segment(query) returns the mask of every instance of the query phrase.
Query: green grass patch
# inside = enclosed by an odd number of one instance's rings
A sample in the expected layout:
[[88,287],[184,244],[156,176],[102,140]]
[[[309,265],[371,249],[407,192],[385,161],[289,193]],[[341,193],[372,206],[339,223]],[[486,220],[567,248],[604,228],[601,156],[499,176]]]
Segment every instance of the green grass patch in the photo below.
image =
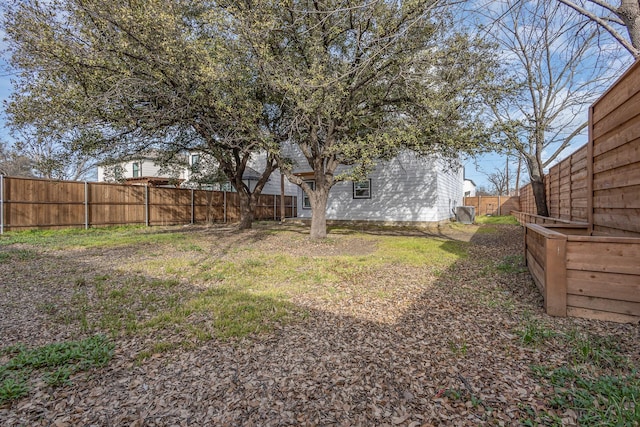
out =
[[10,356],[8,362],[0,366],[0,404],[19,398],[28,394],[30,382],[39,377],[43,379],[49,386],[58,386],[69,384],[71,375],[96,367],[105,366],[113,356],[114,346],[104,335],[96,335],[84,340],[49,344],[44,346],[30,349],[22,345],[3,348],[2,353]]
[[603,369],[612,368],[610,369],[624,368],[626,360],[620,356],[618,344],[610,337],[602,337],[580,332],[573,330],[565,335],[565,340],[569,342],[574,363],[579,364],[590,364]]
[[547,327],[544,323],[539,320],[526,315],[525,314],[525,319],[520,328],[516,329],[515,333],[520,337],[523,344],[535,346],[541,344],[548,339],[556,335],[554,331]]
[[428,265],[441,268],[450,266],[458,260],[467,257],[469,244],[468,242],[435,238],[413,237],[387,237],[380,239],[379,248],[372,256],[373,260],[367,261],[367,263],[375,262],[376,259],[380,259],[384,263],[389,263],[413,266],[423,266]]
[[498,224],[515,225],[519,225],[515,217],[511,215],[499,216],[487,216],[484,215],[480,216],[475,216],[475,224]]
[[[284,300],[223,287],[217,287],[206,291],[184,303],[169,312],[164,312],[145,323],[143,327],[153,329],[160,328],[183,329],[194,338],[201,341],[209,339],[213,336],[222,340],[245,337],[251,334],[271,331],[275,324],[285,320],[297,310],[294,306]],[[187,319],[201,316],[204,321],[196,324],[190,323]],[[206,330],[210,326],[212,330]]]
[[563,425],[561,415],[568,410],[574,411],[577,415],[578,426],[637,426],[640,419],[640,374],[636,371],[618,375],[593,375],[586,371],[577,369],[573,367],[564,367],[553,369],[542,367],[533,367],[532,370],[535,375],[553,388],[553,394],[547,397],[553,411],[542,411],[534,416],[523,421],[523,425]]
[[[5,245],[16,243],[32,245],[32,249],[47,248],[77,249],[149,244],[144,256],[126,257],[116,270],[90,272],[80,271],[65,279],[65,285],[74,292],[69,298],[41,305],[40,310],[59,322],[78,325],[84,333],[106,333],[115,336],[131,334],[153,337],[156,342],[171,342],[177,345],[202,341],[213,338],[225,340],[271,331],[275,325],[305,316],[305,311],[291,302],[301,296],[310,301],[340,304],[357,294],[373,300],[391,301],[402,291],[403,283],[390,276],[400,267],[403,271],[415,269],[416,275],[432,276],[442,274],[457,261],[468,256],[469,242],[420,236],[376,235],[351,229],[323,241],[313,243],[312,255],[299,255],[296,247],[309,244],[308,237],[296,231],[280,230],[230,244],[226,239],[185,231],[168,232],[160,228],[113,227],[104,229],[39,231],[13,233],[0,241]],[[277,234],[277,241],[293,247],[293,251],[264,251],[258,249],[262,240]],[[364,249],[353,255],[340,250],[351,247],[349,239],[355,239]],[[66,374],[63,369],[47,378],[52,382],[62,382]],[[208,257],[204,248],[210,248],[218,255]],[[153,354],[165,347],[151,347],[147,351]],[[157,252],[159,256],[155,258],[148,255]]]
[[[578,426],[637,426],[640,419],[640,374],[635,366],[622,356],[615,340],[609,337],[602,337],[575,330],[569,332],[554,334],[557,344],[566,344],[570,363],[561,367],[531,366],[532,374],[551,391],[544,398],[547,403],[547,408],[539,409],[524,407],[527,416],[521,420],[521,425],[532,426],[564,426],[563,417],[570,411],[576,414]],[[538,331],[547,329],[538,327],[531,329]],[[540,336],[541,332],[534,332],[532,336]]]
[[27,249],[10,249],[0,253],[0,263],[20,261],[27,261],[35,259],[38,257],[38,253],[35,251]]
[[20,243],[40,247],[56,249],[87,248],[102,248],[132,245],[176,243],[182,249],[192,247],[188,240],[188,236],[180,232],[162,232],[162,230],[139,226],[116,226],[114,227],[81,229],[33,230],[9,232],[0,237],[0,246]]
[[505,257],[504,257],[502,261],[496,266],[497,270],[503,273],[510,274],[514,274],[526,272],[528,271],[526,267],[524,257],[521,255],[510,255]]

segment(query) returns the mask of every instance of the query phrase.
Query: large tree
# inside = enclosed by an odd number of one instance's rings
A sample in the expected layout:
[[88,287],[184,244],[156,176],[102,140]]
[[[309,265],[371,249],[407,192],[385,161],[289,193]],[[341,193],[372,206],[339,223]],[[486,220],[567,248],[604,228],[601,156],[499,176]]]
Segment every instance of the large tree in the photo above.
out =
[[[478,117],[482,92],[490,88],[495,69],[494,56],[487,45],[462,33],[449,32],[445,1],[404,0],[363,2],[340,0],[260,0],[233,3],[228,9],[236,21],[239,37],[251,48],[252,58],[273,100],[270,113],[279,120],[278,134],[303,155],[306,164],[292,165],[285,149],[279,152],[281,168],[290,181],[298,185],[308,194],[312,211],[311,238],[326,237],[326,207],[330,189],[340,180],[360,180],[379,160],[393,156],[403,149],[411,149],[424,154],[436,153],[454,157],[462,150],[479,146],[482,127]],[[314,187],[293,171],[295,167],[313,172]]]
[[[561,3],[573,9],[596,23],[605,30],[632,55],[636,59],[640,57],[640,0],[620,0],[616,1],[594,0],[557,0]],[[626,30],[628,37],[623,34]]]
[[[264,104],[265,95],[245,51],[228,29],[225,13],[212,2],[184,0],[139,0],[124,2],[113,0],[20,0],[5,8],[4,23],[12,64],[19,73],[15,92],[6,110],[14,129],[33,129],[39,138],[53,138],[99,159],[112,158],[117,159],[150,151],[164,154],[160,160],[169,163],[179,152],[198,151],[214,158],[218,166],[238,191],[241,205],[241,228],[250,228],[258,196],[277,164],[268,149],[271,141]],[[242,179],[251,157],[258,155],[267,157],[255,188],[249,188]]]
[[499,7],[487,8],[486,16],[491,24],[488,32],[503,49],[502,58],[512,71],[513,96],[502,100],[488,99],[494,114],[495,125],[502,135],[504,151],[514,150],[522,156],[527,166],[539,215],[548,216],[544,178],[544,170],[554,162],[562,152],[574,142],[587,127],[587,108],[609,84],[615,72],[610,66],[621,63],[615,60],[621,55],[615,49],[611,52],[598,44],[597,31],[584,32],[585,19],[579,14],[562,6],[554,0],[541,0],[533,3],[517,0],[505,0]]

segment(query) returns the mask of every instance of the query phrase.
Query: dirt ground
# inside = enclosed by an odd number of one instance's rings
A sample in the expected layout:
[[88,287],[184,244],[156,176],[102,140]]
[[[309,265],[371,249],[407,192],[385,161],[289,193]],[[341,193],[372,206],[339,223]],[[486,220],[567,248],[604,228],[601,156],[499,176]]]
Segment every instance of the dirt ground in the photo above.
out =
[[[542,300],[528,273],[519,269],[505,272],[489,267],[521,254],[523,233],[520,226],[497,225],[440,231],[439,237],[470,242],[469,255],[443,271],[428,277],[413,277],[418,270],[391,270],[381,286],[393,286],[394,280],[412,283],[390,301],[369,299],[356,294],[338,303],[298,297],[291,302],[307,309],[308,316],[279,326],[271,332],[228,341],[213,339],[189,348],[182,347],[141,360],[137,357],[151,338],[125,334],[115,338],[116,354],[107,367],[74,376],[72,385],[56,388],[37,383],[29,396],[0,406],[0,425],[46,425],[151,426],[162,425],[271,426],[300,425],[345,426],[518,425],[529,410],[549,407],[544,397],[549,390],[532,374],[532,365],[560,366],[570,363],[569,351],[561,340],[552,340],[542,345],[525,345],[517,332],[531,317],[555,332],[578,330],[617,341],[621,353],[638,365],[640,326],[565,318],[550,318],[543,313]],[[52,251],[31,258],[0,264],[0,347],[21,343],[34,346],[83,336],[76,324],[56,322],[47,302],[70,297],[64,277],[80,277],[86,271],[114,270],[122,260],[144,256],[130,247]],[[411,230],[362,230],[365,235],[332,234],[332,245],[307,240],[302,229],[292,228],[291,233],[269,233],[260,228],[246,232],[219,226],[187,229],[216,241],[215,249],[209,247],[201,257],[220,257],[238,244],[251,244],[254,249],[272,253],[285,252],[308,257],[347,254],[371,255],[376,247],[366,235],[410,233],[427,238],[431,232]],[[575,414],[562,414],[566,426],[575,423]],[[21,249],[37,251],[25,244]]]

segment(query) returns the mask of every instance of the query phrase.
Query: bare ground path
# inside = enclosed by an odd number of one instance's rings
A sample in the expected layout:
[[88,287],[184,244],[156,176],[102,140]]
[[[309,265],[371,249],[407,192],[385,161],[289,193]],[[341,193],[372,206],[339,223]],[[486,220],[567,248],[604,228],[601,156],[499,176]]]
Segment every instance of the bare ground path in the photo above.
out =
[[[531,365],[561,366],[571,361],[566,342],[552,339],[540,345],[525,345],[518,331],[532,318],[556,332],[579,330],[614,339],[623,355],[637,365],[640,358],[638,346],[639,327],[575,319],[555,319],[542,314],[540,297],[528,274],[517,267],[506,272],[495,268],[520,253],[522,233],[518,225],[446,230],[439,238],[470,242],[469,255],[440,272],[389,266],[389,275],[364,278],[375,289],[377,279],[389,287],[393,297],[378,299],[355,291],[338,300],[311,298],[299,293],[291,302],[305,309],[305,315],[292,322],[284,322],[270,332],[232,341],[213,339],[143,358],[136,358],[155,337],[122,334],[116,338],[116,355],[107,367],[73,377],[73,385],[53,389],[38,383],[28,397],[0,406],[0,425],[148,425],[350,425],[517,425],[528,410],[544,408],[545,386],[531,373]],[[39,253],[26,252],[22,261],[1,264],[3,298],[0,302],[0,347],[21,342],[37,345],[81,335],[76,324],[55,321],[55,308],[49,303],[71,297],[68,284],[90,269],[115,269],[121,260],[135,256],[129,246],[106,251],[82,250]],[[331,248],[306,241],[295,229],[290,233],[266,234],[259,230],[246,233],[205,229],[199,231],[217,239],[217,245],[193,256],[226,256],[224,252],[245,244],[269,252],[281,250],[308,256],[354,253],[369,256],[376,248],[366,236],[337,235]],[[568,425],[575,422],[575,414],[561,414]],[[26,245],[11,250],[39,251]],[[405,285],[393,290],[394,280]]]

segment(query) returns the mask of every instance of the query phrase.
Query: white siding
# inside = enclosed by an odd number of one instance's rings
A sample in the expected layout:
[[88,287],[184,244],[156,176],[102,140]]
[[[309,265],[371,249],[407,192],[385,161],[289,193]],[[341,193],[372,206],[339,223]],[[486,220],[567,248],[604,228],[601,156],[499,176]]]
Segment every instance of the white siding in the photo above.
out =
[[464,180],[463,189],[463,194],[465,194],[469,197],[475,197],[476,195],[476,187],[475,183],[471,180],[467,179]]
[[[153,160],[147,159],[137,160],[120,164],[123,168],[123,178],[134,178],[133,169],[133,164],[138,163],[140,167],[139,169],[138,178],[143,177],[169,177],[167,173],[161,173],[160,166],[156,165]],[[98,181],[105,181],[105,166],[98,166]],[[181,179],[186,179],[186,171],[180,171],[177,178]]]
[[449,219],[455,216],[455,207],[463,205],[463,183],[464,179],[463,174],[463,168],[459,165],[451,165],[447,161],[439,160],[437,168],[438,170],[438,198],[437,207],[439,220]]
[[[454,208],[462,203],[462,167],[452,171],[446,163],[433,158],[420,157],[410,152],[404,152],[394,159],[378,164],[369,176],[371,180],[371,199],[353,199],[353,182],[342,182],[335,185],[330,192],[327,209],[327,220],[347,220],[433,222],[441,221],[452,217]],[[311,218],[311,209],[302,209],[302,191],[298,188],[298,215],[302,218]],[[295,155],[297,162],[295,172],[309,171],[305,159]]]

